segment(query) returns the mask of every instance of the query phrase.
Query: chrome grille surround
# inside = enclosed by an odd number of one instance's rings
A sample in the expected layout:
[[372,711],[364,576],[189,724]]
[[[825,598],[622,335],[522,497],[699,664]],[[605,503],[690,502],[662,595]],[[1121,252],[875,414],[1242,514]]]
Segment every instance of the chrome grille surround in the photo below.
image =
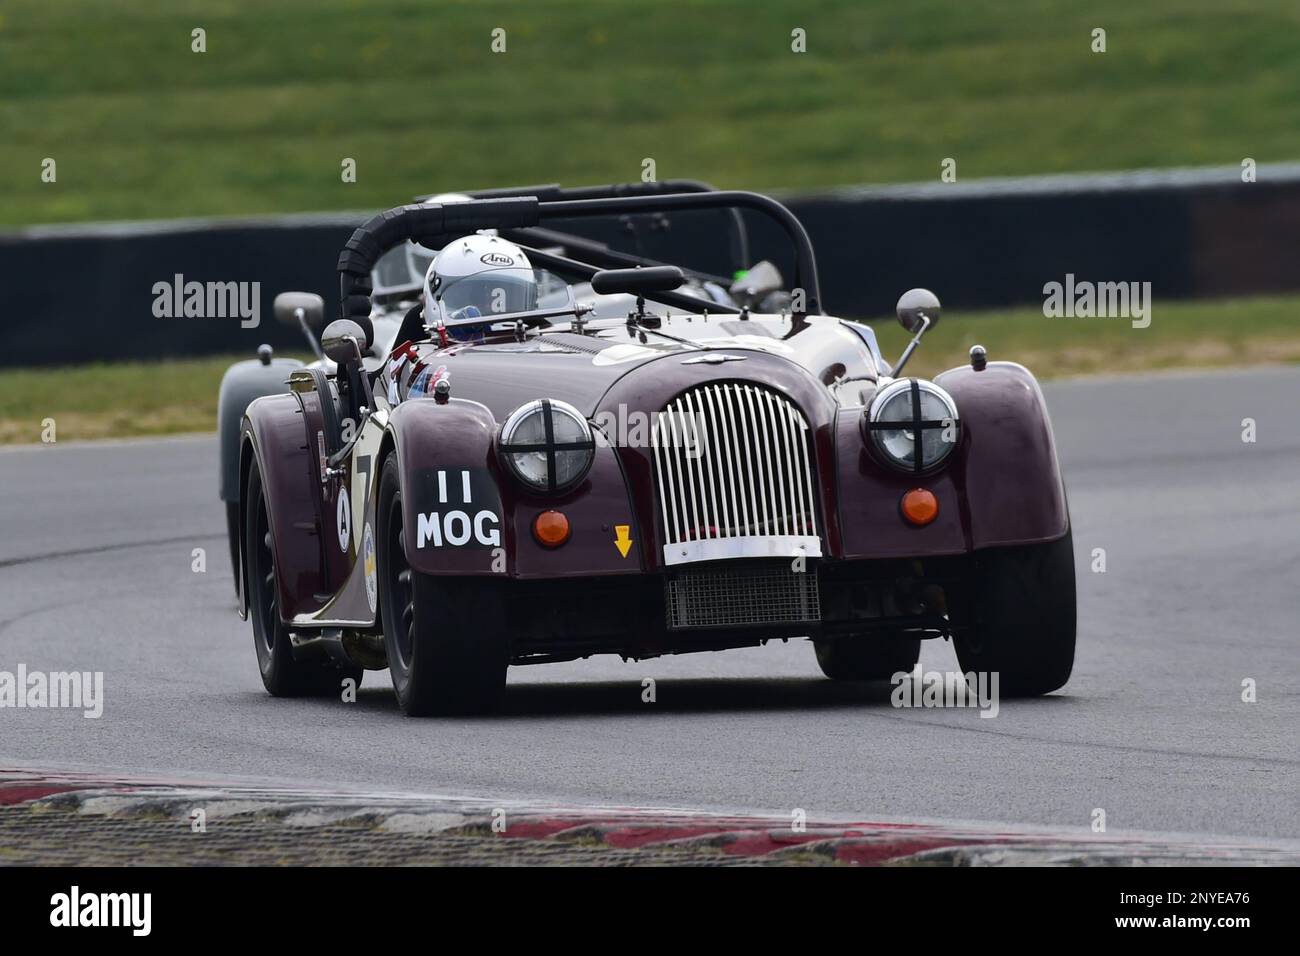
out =
[[664,556],[665,565],[746,557],[821,557],[821,541],[817,529],[811,431],[800,409],[783,395],[753,383],[729,381],[702,385],[681,394],[656,415],[651,438],[657,487],[665,535]]
[[718,566],[686,569],[668,574],[665,579],[667,621],[669,629],[752,626],[811,623],[820,621],[818,575],[813,567],[803,572],[793,570],[786,561],[763,567]]

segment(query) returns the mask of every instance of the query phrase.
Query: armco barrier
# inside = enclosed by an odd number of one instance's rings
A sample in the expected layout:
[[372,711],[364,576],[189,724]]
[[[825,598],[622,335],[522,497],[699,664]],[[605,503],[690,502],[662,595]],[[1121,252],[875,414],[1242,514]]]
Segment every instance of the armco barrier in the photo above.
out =
[[[1300,164],[1259,165],[1256,182],[1244,183],[1237,167],[835,189],[818,194],[781,197],[806,224],[817,249],[827,311],[850,316],[887,315],[901,291],[919,284],[934,289],[950,309],[976,309],[1041,301],[1043,284],[1066,276],[1099,281],[1150,281],[1157,300],[1256,294],[1300,289]],[[367,212],[300,215],[244,220],[205,220],[39,227],[0,233],[0,274],[3,278],[0,366],[34,366],[86,361],[242,352],[251,355],[259,343],[302,349],[298,331],[275,324],[270,305],[277,291],[305,288],[325,295],[330,315],[337,309],[336,254]],[[188,281],[259,282],[259,325],[238,318],[162,318],[154,316],[155,283],[172,283],[178,274]],[[721,272],[730,267],[717,231],[675,218],[668,232],[642,234],[647,254],[662,253],[668,243],[684,263]],[[787,270],[778,236],[769,224],[751,220],[753,258],[771,256]],[[596,238],[619,239],[614,223]]]

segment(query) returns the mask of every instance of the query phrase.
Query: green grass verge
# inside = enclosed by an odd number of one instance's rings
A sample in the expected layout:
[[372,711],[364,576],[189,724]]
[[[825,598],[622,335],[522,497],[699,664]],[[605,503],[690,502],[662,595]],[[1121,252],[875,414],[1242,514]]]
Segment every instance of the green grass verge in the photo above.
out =
[[217,394],[222,375],[233,362],[253,356],[242,355],[166,361],[106,363],[30,370],[0,370],[0,444],[21,444],[42,442],[46,419],[53,419],[57,441],[160,435],[215,430]]
[[[1044,378],[1112,371],[1300,362],[1300,295],[1207,303],[1156,304],[1149,329],[1133,329],[1127,319],[1044,318],[1039,309],[947,315],[927,338],[908,367],[908,373],[925,376],[965,362],[970,345],[980,342],[993,358],[1019,361]],[[61,369],[0,371],[0,444],[41,442],[44,419],[55,419],[58,440],[154,435],[215,429],[217,387],[228,364],[246,356],[90,365]],[[908,337],[890,318],[872,322],[888,359],[898,357]]]
[[[968,361],[969,348],[978,342],[988,350],[990,359],[1020,361],[1042,379],[1111,372],[1300,362],[1300,296],[1290,295],[1231,300],[1162,303],[1155,300],[1149,328],[1133,328],[1129,318],[1046,318],[1039,306],[966,314],[951,309],[926,337],[905,371],[910,374],[927,376]],[[895,360],[910,337],[895,321],[871,321],[887,359]]]
[[[0,174],[6,188],[0,224],[385,207],[426,191],[551,181],[573,184],[638,179],[644,158],[655,159],[658,178],[695,177],[733,188],[803,189],[839,183],[937,180],[944,157],[956,159],[958,179],[1066,171],[1277,161],[1300,157],[1300,127],[1293,114],[1300,83],[1300,6],[1278,0],[1170,0],[1166,2],[1039,0],[997,4],[926,0],[884,4],[845,0],[603,0],[275,0],[6,0],[0,18]],[[357,160],[357,182],[342,183],[339,166],[346,156]],[[191,53],[191,30],[205,28],[207,53]],[[1091,52],[1092,30],[1106,29],[1107,52]],[[794,29],[806,30],[807,53],[790,51]],[[45,157],[57,162],[57,182],[40,181]],[[505,29],[506,52],[491,52],[492,30]]]

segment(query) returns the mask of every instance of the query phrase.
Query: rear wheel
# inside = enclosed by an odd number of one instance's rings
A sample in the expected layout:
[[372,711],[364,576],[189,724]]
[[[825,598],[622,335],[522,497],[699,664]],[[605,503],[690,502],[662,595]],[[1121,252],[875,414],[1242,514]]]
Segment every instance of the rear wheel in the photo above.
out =
[[1067,683],[1073,667],[1076,631],[1076,593],[1072,536],[1070,532],[1056,542],[975,552],[972,586],[970,627],[954,636],[954,645],[963,672],[998,672],[1000,696],[1037,696],[1057,689]]
[[340,668],[328,661],[294,659],[288,629],[280,619],[275,560],[268,514],[258,464],[253,460],[248,480],[244,543],[244,560],[248,576],[250,617],[259,667],[265,687],[274,696],[283,697],[328,695],[340,692],[344,678],[352,678],[360,686],[361,669]]
[[919,658],[921,639],[903,637],[885,633],[869,634],[829,641],[814,642],[818,663],[826,677],[836,680],[851,681],[888,680],[894,673],[911,671]]
[[410,716],[481,713],[495,709],[503,696],[509,659],[509,642],[500,581],[481,578],[434,577],[413,571],[406,556],[399,469],[396,456],[389,456],[381,471],[378,500],[379,546],[377,553],[381,611],[390,672],[399,705]]

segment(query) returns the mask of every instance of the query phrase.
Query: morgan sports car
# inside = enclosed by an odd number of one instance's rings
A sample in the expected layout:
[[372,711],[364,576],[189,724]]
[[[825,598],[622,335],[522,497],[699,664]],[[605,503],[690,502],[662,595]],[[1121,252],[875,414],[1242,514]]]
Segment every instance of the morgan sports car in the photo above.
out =
[[[997,671],[1002,695],[1040,695],[1063,686],[1073,668],[1076,616],[1071,524],[1050,422],[1037,381],[1025,368],[972,349],[969,363],[926,380],[902,374],[922,335],[940,319],[939,299],[922,288],[901,295],[897,317],[914,338],[892,366],[868,326],[824,315],[812,243],[795,215],[773,199],[746,191],[638,192],[581,198],[543,190],[456,202],[425,202],[386,211],[357,228],[339,256],[340,314],[319,336],[326,362],[287,371],[287,390],[249,403],[238,433],[234,539],[238,607],[251,622],[262,678],[273,696],[337,693],[342,679],[387,667],[401,708],[410,715],[488,711],[503,699],[508,666],[572,660],[609,652],[631,660],[808,638],[823,673],[835,680],[881,680],[915,667],[922,639],[950,638],[966,676]],[[557,240],[556,224],[697,211],[738,210],[765,220],[790,248],[778,260],[793,272],[788,283],[770,261],[732,277],[709,275],[652,257]],[[422,309],[409,311],[382,363],[365,360],[375,343],[372,271],[383,255],[409,242],[440,251],[426,278]],[[277,315],[322,323],[324,300],[310,293],[281,293]],[[465,305],[461,275],[495,286],[490,305]]]
[[[286,392],[288,373],[309,364],[333,373],[335,364],[321,350],[319,316],[301,308],[277,310],[277,319],[300,329],[315,359],[308,364],[294,358],[276,357],[270,345],[259,346],[256,358],[234,363],[224,374],[218,396],[219,496],[225,505],[232,567],[238,570],[238,521],[240,496],[239,467],[241,424],[246,408],[257,397]],[[420,301],[425,273],[437,251],[410,240],[391,248],[377,260],[371,271],[371,320],[374,337],[363,355],[363,365],[373,373],[396,344],[395,338],[407,312]],[[635,264],[636,260],[621,257],[608,239],[638,247],[658,233],[665,233],[671,224],[664,212],[645,216],[621,217],[616,229],[604,228],[605,241],[554,230],[531,230],[526,238],[557,253],[576,254],[607,265]],[[713,187],[699,181],[679,179],[644,183],[562,189],[558,184],[435,194],[418,197],[422,203],[437,203],[482,198],[529,195],[554,199],[600,198],[621,195],[712,191]],[[628,296],[594,296],[588,282],[568,284],[554,275],[540,300],[546,305],[573,295],[576,300],[612,314],[626,314]],[[749,239],[743,220],[733,209],[713,218],[724,223],[728,232],[727,250],[733,274],[747,269]],[[728,286],[691,276],[686,281],[700,293],[729,305],[737,304]]]

